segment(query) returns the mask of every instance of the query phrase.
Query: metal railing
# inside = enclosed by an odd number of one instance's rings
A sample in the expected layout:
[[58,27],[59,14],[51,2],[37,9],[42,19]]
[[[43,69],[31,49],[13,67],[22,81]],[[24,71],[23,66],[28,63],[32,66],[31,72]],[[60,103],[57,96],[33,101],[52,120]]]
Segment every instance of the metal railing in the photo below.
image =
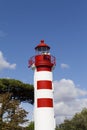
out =
[[[35,65],[35,56],[33,56],[29,59],[28,64],[29,69],[34,63]],[[51,57],[51,62],[55,67],[56,63],[56,58],[54,56],[50,55]]]

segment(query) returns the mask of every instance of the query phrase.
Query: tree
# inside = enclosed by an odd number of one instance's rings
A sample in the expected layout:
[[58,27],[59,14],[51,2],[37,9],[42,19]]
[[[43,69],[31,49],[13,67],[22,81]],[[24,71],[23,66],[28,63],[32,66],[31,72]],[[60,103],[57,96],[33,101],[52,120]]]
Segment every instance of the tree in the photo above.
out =
[[84,108],[80,113],[76,113],[74,117],[70,120],[64,120],[64,123],[63,123],[56,127],[56,130],[87,130],[87,108]]
[[19,106],[19,101],[17,100],[12,99],[14,100],[10,100],[11,94],[7,93],[3,94],[1,94],[0,97],[0,101],[1,105],[0,110],[0,130],[16,130],[14,129],[19,130],[21,130],[21,128],[20,124],[22,124],[26,122],[27,121],[26,118],[27,112],[21,108]]
[[34,103],[34,89],[33,85],[27,84],[22,82],[18,80],[12,79],[0,79],[0,94],[8,92],[11,93],[11,99],[17,99],[21,102],[24,101],[28,102],[32,104]]
[[80,112],[82,113],[79,113],[75,114],[75,115],[72,120],[72,124],[74,125],[76,129],[81,130],[87,130],[87,109],[85,108]]
[[25,129],[21,126],[19,125],[25,123],[27,121],[26,118],[27,112],[21,108],[19,106],[22,101],[28,102],[32,104],[33,104],[34,100],[34,90],[33,85],[27,84],[24,83],[18,80],[12,79],[0,79],[0,130],[14,130],[14,129],[18,130],[22,130]]

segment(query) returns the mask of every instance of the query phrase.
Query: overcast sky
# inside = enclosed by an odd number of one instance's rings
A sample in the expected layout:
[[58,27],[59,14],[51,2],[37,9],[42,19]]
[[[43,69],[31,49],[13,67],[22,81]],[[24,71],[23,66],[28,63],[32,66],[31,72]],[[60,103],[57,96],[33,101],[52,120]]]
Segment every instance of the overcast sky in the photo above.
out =
[[48,0],[37,0],[33,1],[29,0],[14,0],[16,1],[11,0],[5,1],[7,0],[0,0],[0,78],[12,78],[20,80],[29,83],[33,84],[33,71],[30,69],[28,69],[28,60],[31,56],[35,55],[35,49],[34,51],[35,46],[39,43],[41,39],[44,39],[47,44],[51,47],[51,54],[56,57],[56,65],[55,69],[53,73],[54,85],[54,98],[55,112],[56,122],[58,123],[62,122],[66,118],[70,118],[77,112],[81,111],[83,107],[87,107],[87,1],[85,0]]

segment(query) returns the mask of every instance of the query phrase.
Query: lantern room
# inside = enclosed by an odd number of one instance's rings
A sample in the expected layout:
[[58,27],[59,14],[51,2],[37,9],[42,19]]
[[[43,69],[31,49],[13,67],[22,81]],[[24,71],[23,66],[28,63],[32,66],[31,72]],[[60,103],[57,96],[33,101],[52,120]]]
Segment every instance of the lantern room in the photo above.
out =
[[38,44],[35,48],[36,53],[37,55],[40,54],[49,54],[50,48],[47,44],[44,43],[44,40],[41,40],[40,44]]
[[29,67],[30,67],[34,68],[32,67],[40,68],[49,68],[50,69],[54,66],[55,66],[56,63],[55,58],[55,57],[50,54],[50,46],[48,46],[45,42],[44,44],[44,40],[41,40],[39,44],[35,47],[36,55],[30,58],[29,61]]

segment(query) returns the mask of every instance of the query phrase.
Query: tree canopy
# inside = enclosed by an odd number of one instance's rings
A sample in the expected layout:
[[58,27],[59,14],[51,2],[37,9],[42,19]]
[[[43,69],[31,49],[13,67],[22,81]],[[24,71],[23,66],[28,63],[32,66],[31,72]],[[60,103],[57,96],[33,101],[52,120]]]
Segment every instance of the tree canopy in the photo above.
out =
[[28,102],[32,104],[34,103],[34,90],[33,85],[32,85],[25,83],[22,82],[18,80],[12,79],[7,79],[3,78],[1,79],[0,80],[0,94],[8,92],[11,93],[11,99],[16,99],[20,100],[20,102],[24,101]]
[[74,117],[70,120],[67,119],[64,121],[65,122],[56,127],[56,130],[87,130],[87,108],[84,108],[80,113],[76,113]]
[[18,100],[14,99],[10,100],[11,94],[7,92],[8,93],[0,94],[0,130],[16,130],[14,129],[18,130],[22,130],[22,126],[21,128],[20,124],[23,124],[27,122],[28,121],[26,117],[27,117],[28,112],[27,112],[22,108],[20,106],[20,102]]
[[27,84],[15,79],[9,79],[3,78],[1,79],[0,80],[0,130],[16,130],[14,129],[19,130],[25,130],[28,128],[23,128],[23,127],[19,125],[22,124],[22,125],[28,121],[26,117],[27,117],[28,112],[27,112],[22,108],[20,107],[20,103],[24,101],[25,102],[27,102],[33,104],[34,102],[34,89],[33,85]]

